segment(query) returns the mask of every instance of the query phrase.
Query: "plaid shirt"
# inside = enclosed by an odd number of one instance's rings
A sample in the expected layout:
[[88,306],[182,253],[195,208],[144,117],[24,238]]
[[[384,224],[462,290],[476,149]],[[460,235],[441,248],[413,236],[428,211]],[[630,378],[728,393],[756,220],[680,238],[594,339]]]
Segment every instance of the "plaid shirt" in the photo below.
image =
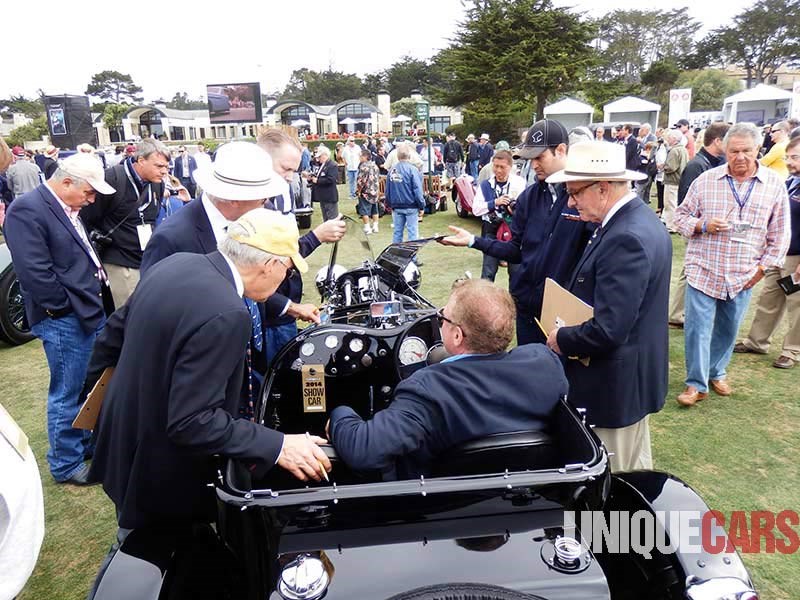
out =
[[[790,242],[789,203],[784,182],[775,172],[760,165],[755,175],[741,184],[732,179],[740,197],[743,201],[752,182],[755,178],[751,194],[744,207],[740,208],[730,188],[727,163],[703,173],[691,184],[684,201],[676,210],[674,223],[679,232],[689,239],[686,252],[685,266],[687,281],[694,288],[712,297],[724,300],[735,297],[755,274],[759,265],[765,268],[782,266]],[[730,222],[742,222],[751,224],[749,231],[737,235],[746,237],[746,243],[732,241],[732,230],[711,234],[697,234],[694,229],[698,221],[707,221],[713,218],[725,219]]]

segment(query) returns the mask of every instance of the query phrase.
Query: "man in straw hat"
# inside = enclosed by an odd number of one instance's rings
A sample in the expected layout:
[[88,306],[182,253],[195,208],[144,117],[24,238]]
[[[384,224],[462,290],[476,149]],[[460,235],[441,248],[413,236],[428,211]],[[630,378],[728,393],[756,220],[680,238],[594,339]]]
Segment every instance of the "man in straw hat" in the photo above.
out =
[[652,467],[648,421],[648,415],[659,411],[663,406],[668,386],[668,338],[667,315],[672,251],[669,236],[655,215],[630,188],[630,182],[642,179],[643,174],[626,169],[624,146],[588,140],[571,147],[564,169],[547,178],[547,183],[565,183],[570,207],[576,208],[582,220],[600,224],[575,268],[566,289],[595,308],[593,317],[580,325],[557,327],[548,333],[547,346],[566,357],[588,358],[589,362],[567,359],[565,369],[570,385],[569,398],[575,406],[587,408],[587,421],[596,426],[595,432],[614,455],[611,459],[612,470],[620,471]]
[[51,473],[56,482],[86,485],[88,468],[84,465],[84,456],[88,449],[88,432],[72,428],[72,423],[80,406],[78,400],[95,338],[105,322],[104,293],[109,306],[111,301],[106,274],[78,215],[81,208],[94,202],[96,193],[114,194],[114,188],[105,182],[102,166],[96,157],[86,154],[76,154],[64,160],[51,178],[32,191],[18,198],[10,205],[4,231],[24,297],[26,314],[33,334],[42,340],[50,371],[50,383],[47,401],[47,428],[50,447],[47,458]]
[[293,268],[306,273],[308,266],[299,251],[296,221],[264,208],[251,211],[230,225],[216,252],[206,255],[179,253],[167,258],[149,270],[126,305],[111,317],[103,335],[98,338],[90,370],[90,379],[109,366],[116,365],[98,420],[96,449],[90,475],[92,481],[100,481],[115,505],[120,529],[117,538],[120,543],[133,528],[153,526],[170,530],[214,519],[215,493],[206,486],[215,479],[215,455],[242,459],[262,471],[277,465],[302,480],[319,480],[332,465],[317,444],[325,440],[304,434],[286,435],[249,420],[236,418],[241,380],[246,366],[245,352],[251,332],[251,318],[241,296],[263,302]]

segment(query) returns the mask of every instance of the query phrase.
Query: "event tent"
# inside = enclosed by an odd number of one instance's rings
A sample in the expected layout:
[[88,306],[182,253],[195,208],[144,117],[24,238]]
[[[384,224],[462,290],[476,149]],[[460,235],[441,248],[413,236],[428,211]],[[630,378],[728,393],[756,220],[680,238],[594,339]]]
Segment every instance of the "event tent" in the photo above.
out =
[[793,92],[764,84],[759,84],[754,87],[725,98],[723,106],[724,120],[728,122],[749,122],[760,125],[777,121],[786,118],[791,114]]
[[647,123],[654,127],[657,126],[661,105],[639,98],[631,96],[626,96],[604,106],[604,122],[609,123],[631,123],[635,125]]
[[569,130],[575,127],[582,126],[587,126],[591,124],[594,108],[590,105],[571,98],[565,98],[544,108],[544,117],[554,119],[559,121]]

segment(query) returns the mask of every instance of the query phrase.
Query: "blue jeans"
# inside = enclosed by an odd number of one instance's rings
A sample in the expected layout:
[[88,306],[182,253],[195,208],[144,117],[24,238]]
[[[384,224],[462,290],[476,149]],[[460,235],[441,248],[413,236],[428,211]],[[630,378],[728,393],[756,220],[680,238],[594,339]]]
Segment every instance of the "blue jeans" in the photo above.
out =
[[356,188],[357,170],[347,170],[346,173],[347,182],[349,190],[349,197],[352,199],[356,197]]
[[51,474],[57,482],[68,480],[82,465],[89,445],[90,432],[72,427],[72,423],[80,408],[80,395],[86,375],[93,344],[104,323],[95,331],[88,334],[83,330],[77,317],[71,314],[59,319],[44,319],[31,328],[32,333],[42,340],[50,372],[50,380],[47,404],[47,423],[49,446],[47,458]]
[[711,297],[688,285],[686,291],[684,332],[685,338],[686,386],[694,386],[699,392],[708,392],[708,380],[723,380],[726,376],[726,368],[731,358],[738,330],[750,301],[752,290],[742,290],[734,299],[722,300]]
[[274,358],[282,348],[298,334],[298,329],[295,321],[286,324],[266,328],[265,332],[266,348],[266,354],[267,364],[271,366]]
[[479,171],[478,166],[479,160],[475,159],[477,160],[472,160],[468,161],[467,168],[467,174],[471,175],[476,181],[477,179]]
[[419,210],[415,208],[398,208],[392,210],[393,222],[393,243],[398,243],[403,241],[403,229],[405,228],[408,232],[407,242],[418,238],[418,228]]

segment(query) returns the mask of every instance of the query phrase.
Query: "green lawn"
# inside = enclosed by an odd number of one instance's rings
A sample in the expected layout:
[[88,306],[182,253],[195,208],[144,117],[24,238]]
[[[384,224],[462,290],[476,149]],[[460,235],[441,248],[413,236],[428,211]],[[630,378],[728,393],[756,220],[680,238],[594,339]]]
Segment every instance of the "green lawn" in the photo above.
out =
[[[696,488],[711,507],[727,513],[733,510],[798,510],[800,442],[800,404],[796,390],[797,372],[776,370],[769,365],[778,353],[774,349],[769,356],[734,355],[729,375],[735,394],[726,400],[712,394],[709,399],[689,410],[679,407],[673,399],[683,388],[683,332],[674,330],[670,334],[670,389],[665,408],[651,419],[655,466],[678,476]],[[2,402],[29,435],[40,466],[45,495],[46,535],[39,563],[20,600],[77,600],[84,597],[115,531],[113,506],[99,487],[81,488],[53,484],[46,467],[45,399],[49,374],[40,342],[35,341],[16,349],[0,345],[0,380],[3,384]],[[446,300],[452,281],[467,269],[476,277],[480,275],[481,255],[475,251],[430,244],[420,253],[423,260],[421,293],[439,306]],[[783,600],[795,599],[800,585],[800,555],[752,554],[743,557],[764,598]],[[449,211],[425,217],[419,232],[422,237],[446,232],[448,223],[479,231],[479,221],[458,219],[451,207]],[[318,302],[313,276],[328,259],[328,251],[323,247],[310,257],[310,271],[305,277],[306,301]],[[390,219],[381,219],[381,233],[369,237],[377,252],[391,241]],[[679,271],[686,243],[673,235],[675,252],[674,275]],[[339,203],[344,213],[354,215],[352,202]],[[497,283],[507,285],[505,270],[501,269]],[[356,256],[347,252],[342,263]],[[752,307],[745,325],[745,332],[752,314]],[[340,197],[347,197],[342,185]]]

